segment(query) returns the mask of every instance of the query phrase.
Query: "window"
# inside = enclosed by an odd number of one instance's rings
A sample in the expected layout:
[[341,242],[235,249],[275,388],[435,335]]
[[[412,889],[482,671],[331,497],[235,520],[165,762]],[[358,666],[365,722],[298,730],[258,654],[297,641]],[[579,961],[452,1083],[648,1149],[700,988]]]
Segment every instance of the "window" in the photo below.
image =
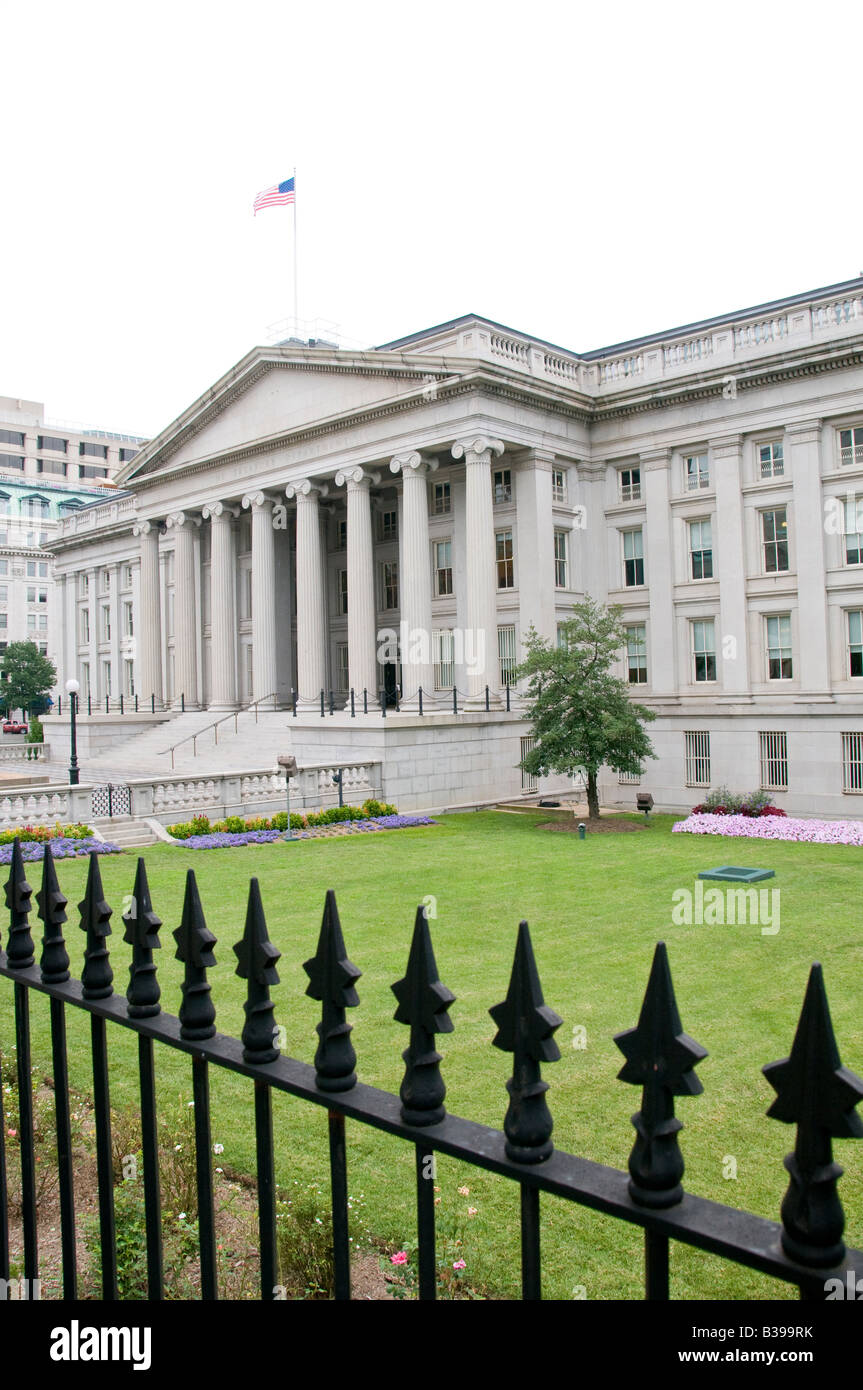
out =
[[713,579],[712,538],[712,527],[710,519],[689,523],[690,571],[692,580]]
[[379,513],[379,524],[378,529],[380,542],[389,541],[398,539],[398,515],[397,510],[387,510]]
[[685,457],[685,482],[686,490],[691,491],[709,487],[709,475],[708,456],[705,452]]
[[848,673],[851,678],[863,677],[863,611],[857,610],[847,612],[848,638]]
[[100,620],[101,624],[101,641],[110,641],[111,635],[110,606],[106,604],[101,606]]
[[647,683],[646,625],[639,624],[626,627],[628,680],[630,684]]
[[855,498],[846,498],[844,506],[845,558],[846,565],[852,565],[863,564],[863,498]]
[[685,774],[686,786],[710,786],[710,736],[708,732],[691,731],[685,733]]
[[134,660],[126,658],[123,663],[124,685],[124,695],[134,698],[135,694],[134,671]]
[[693,621],[692,626],[692,641],[694,676],[695,683],[714,682],[716,678],[716,668],[714,619]]
[[79,456],[107,459],[108,453],[107,446],[81,441],[79,444]]
[[[535,735],[527,735],[520,738],[521,761],[523,762],[535,745]],[[522,790],[531,791],[536,791],[538,784],[538,780],[536,776],[522,769]]]
[[33,577],[43,577],[47,578],[48,572],[48,563],[44,562],[26,561],[26,575],[28,578]]
[[788,550],[787,509],[783,507],[761,512],[764,560],[765,573],[773,573],[788,570]]
[[451,513],[451,488],[449,482],[433,482],[432,487],[432,511],[434,515],[442,515]]
[[6,630],[8,626],[8,616],[4,611],[0,615],[0,629]]
[[41,604],[46,604],[48,597],[47,589],[37,589],[37,602]]
[[8,585],[0,585],[0,603],[4,603],[4,604],[8,602]]
[[35,587],[27,587],[27,600],[28,604],[34,604],[36,601],[36,591]]
[[770,731],[759,733],[760,749],[761,789],[788,790],[788,780],[787,733]]
[[41,520],[48,517],[50,510],[50,504],[47,499],[37,496],[31,496],[24,499],[22,505],[22,515],[26,518],[34,520]]
[[0,429],[0,443],[8,444],[12,444],[22,448],[24,447],[25,439],[24,433],[5,429]]
[[863,792],[863,733],[842,733],[843,753],[843,792]]
[[122,568],[121,574],[122,576],[122,589],[130,589],[132,586],[132,566],[126,563]]
[[347,694],[349,690],[348,644],[337,644],[336,650],[337,660],[337,688],[340,693]]
[[111,681],[111,662],[106,660],[102,662],[102,678],[103,692],[106,698],[110,698],[112,694]]
[[566,626],[565,624],[558,623],[556,630],[556,644],[558,649],[568,649],[569,645]]
[[766,618],[767,638],[768,680],[792,679],[791,619],[789,615]]
[[37,462],[37,471],[41,474],[53,474],[66,477],[67,467],[66,463],[59,460],[47,460],[39,459]]
[[632,587],[643,586],[644,580],[643,538],[641,529],[623,532],[624,576],[625,587]]
[[517,665],[516,652],[516,634],[514,625],[498,626],[498,649],[500,684],[504,686],[511,685],[514,680]]
[[9,517],[11,510],[11,503],[9,495],[0,492],[0,516]]
[[452,595],[453,591],[451,544],[450,539],[433,543],[434,559],[434,592],[436,596]]
[[348,574],[347,570],[339,570],[337,574],[337,612],[340,614],[348,614],[348,589],[347,584],[348,578]]
[[90,639],[89,618],[89,610],[83,607],[80,611],[80,640],[82,644],[88,644]]
[[79,575],[79,596],[84,597],[88,595],[89,591],[89,576],[86,572]]
[[514,570],[512,530],[496,531],[496,547],[497,585],[498,589],[514,588]]
[[36,613],[29,613],[27,619],[27,626],[28,632],[36,632]]
[[103,569],[100,574],[100,588],[103,593],[106,593],[110,591],[110,584],[111,578],[109,569]]
[[512,502],[511,469],[502,469],[493,471],[493,498],[495,505]]
[[46,450],[57,452],[66,453],[67,449],[67,440],[62,438],[49,436],[37,436],[37,446],[39,451]]
[[347,549],[347,519],[341,519],[336,521],[336,549],[340,551]]
[[436,690],[450,689],[455,683],[454,644],[453,632],[449,630],[438,630],[433,632],[434,668],[434,681]]
[[106,467],[79,464],[79,474],[80,478],[107,478],[108,472]]
[[382,609],[396,609],[398,605],[398,569],[397,562],[392,561],[383,563],[381,567]]
[[773,442],[759,446],[760,475],[762,479],[784,476],[783,444],[779,442]]
[[553,502],[558,503],[566,503],[567,499],[567,475],[565,470],[561,469],[552,469],[552,492]]
[[129,448],[121,448],[119,451],[119,459],[120,463],[128,462],[135,458],[140,450]]
[[47,630],[47,614],[38,614],[38,628],[43,631]]
[[567,589],[567,532],[563,530],[555,530],[554,539],[555,588]]
[[12,455],[5,453],[0,453],[0,468],[11,469],[15,469],[20,471],[24,471],[24,456]]
[[123,636],[130,637],[134,635],[134,627],[133,606],[131,602],[124,602],[123,607]]
[[842,465],[863,464],[863,425],[840,431],[840,460]]
[[8,560],[4,559],[0,559],[0,575],[4,576],[8,576]]
[[640,477],[640,468],[622,469],[619,474],[620,486],[620,500],[624,502],[639,501],[641,496]]

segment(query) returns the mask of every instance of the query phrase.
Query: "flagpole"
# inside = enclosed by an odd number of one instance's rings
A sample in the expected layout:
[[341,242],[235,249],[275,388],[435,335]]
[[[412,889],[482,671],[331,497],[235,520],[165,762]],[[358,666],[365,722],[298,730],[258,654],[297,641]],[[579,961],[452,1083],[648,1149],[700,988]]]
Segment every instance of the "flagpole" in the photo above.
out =
[[293,330],[298,337],[300,329],[300,308],[296,288],[296,163],[293,169]]

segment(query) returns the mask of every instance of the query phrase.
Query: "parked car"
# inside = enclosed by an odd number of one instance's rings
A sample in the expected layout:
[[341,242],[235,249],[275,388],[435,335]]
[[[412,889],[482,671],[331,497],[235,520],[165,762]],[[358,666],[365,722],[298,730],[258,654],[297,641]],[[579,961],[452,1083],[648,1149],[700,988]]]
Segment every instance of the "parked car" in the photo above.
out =
[[6,720],[3,724],[2,729],[4,734],[26,734],[28,730],[27,724],[14,720]]

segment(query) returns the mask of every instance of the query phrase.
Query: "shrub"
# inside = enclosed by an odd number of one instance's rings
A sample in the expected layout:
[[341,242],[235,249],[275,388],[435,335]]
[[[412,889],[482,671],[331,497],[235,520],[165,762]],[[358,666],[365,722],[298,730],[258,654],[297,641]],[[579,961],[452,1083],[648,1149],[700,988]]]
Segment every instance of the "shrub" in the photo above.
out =
[[16,838],[22,843],[43,843],[57,839],[81,840],[93,837],[93,829],[82,823],[63,825],[59,821],[53,826],[35,826],[27,825],[13,829],[0,831],[0,845],[12,844]]
[[42,743],[44,740],[43,726],[39,718],[33,717],[30,722],[29,731],[27,737],[27,742],[31,744],[38,743]]
[[759,790],[747,795],[739,795],[732,793],[725,787],[719,787],[710,792],[704,802],[692,808],[692,814],[739,815],[754,818],[773,815],[778,816],[786,816],[786,811],[771,805],[768,792]]

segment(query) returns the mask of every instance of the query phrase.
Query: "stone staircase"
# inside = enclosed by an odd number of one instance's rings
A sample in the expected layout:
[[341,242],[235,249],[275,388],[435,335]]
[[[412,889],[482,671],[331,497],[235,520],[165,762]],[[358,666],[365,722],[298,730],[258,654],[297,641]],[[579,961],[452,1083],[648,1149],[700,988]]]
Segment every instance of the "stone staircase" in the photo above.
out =
[[117,845],[124,849],[150,845],[158,842],[158,837],[146,822],[124,817],[111,819],[105,818],[98,818],[90,822],[104,840]]

